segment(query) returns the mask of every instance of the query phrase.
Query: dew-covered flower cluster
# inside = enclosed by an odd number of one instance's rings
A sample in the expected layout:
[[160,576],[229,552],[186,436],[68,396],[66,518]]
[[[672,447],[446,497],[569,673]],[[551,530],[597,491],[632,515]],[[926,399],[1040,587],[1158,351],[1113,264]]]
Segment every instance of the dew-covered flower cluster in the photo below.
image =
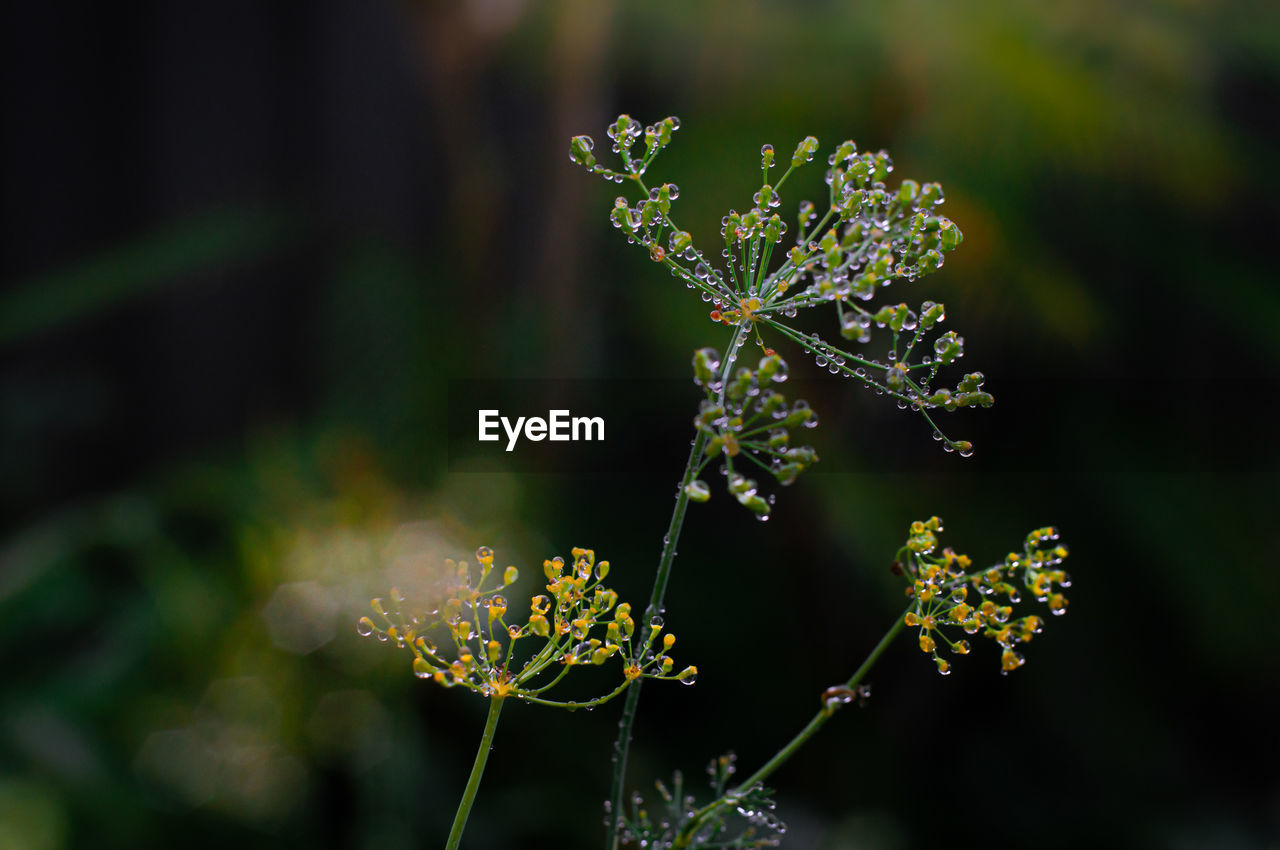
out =
[[756,480],[743,473],[758,469],[774,478],[783,486],[790,485],[819,458],[811,446],[792,446],[792,435],[796,428],[815,428],[819,418],[803,399],[790,403],[776,387],[787,379],[788,366],[775,352],[767,352],[754,369],[743,366],[734,370],[732,361],[722,364],[720,353],[711,347],[696,351],[693,358],[694,380],[706,393],[693,424],[704,437],[704,452],[685,491],[691,500],[702,502],[710,498],[710,487],[697,476],[715,459],[720,459],[730,494],[763,521],[769,517],[774,497],[760,495]]
[[[492,549],[483,546],[476,551],[477,566],[446,560],[450,576],[442,601],[421,612],[407,611],[404,593],[393,588],[388,599],[373,599],[371,605],[381,624],[366,616],[358,620],[359,633],[411,650],[414,675],[448,687],[461,686],[493,698],[512,698],[569,708],[590,707],[607,702],[640,678],[673,679],[692,685],[698,670],[690,665],[676,673],[670,652],[676,635],[664,631],[660,616],[638,627],[629,603],[619,601],[617,592],[603,584],[610,570],[609,561],[597,560],[593,549],[574,548],[571,565],[559,556],[544,561],[545,592],[530,599],[527,615],[515,615],[502,592],[517,580],[519,571],[513,566],[497,571]],[[612,693],[586,701],[555,701],[545,696],[574,666],[607,664],[616,658],[621,664],[622,681]],[[444,633],[443,647],[435,643],[436,632]]]
[[1009,552],[1003,563],[975,569],[970,557],[947,548],[938,551],[938,535],[942,530],[940,519],[912,522],[906,544],[900,550],[894,566],[910,582],[905,593],[915,602],[904,618],[906,626],[917,629],[918,647],[931,656],[940,673],[947,675],[952,670],[950,661],[938,653],[941,644],[957,655],[969,654],[971,647],[964,635],[991,638],[1001,647],[1001,670],[1005,674],[1020,667],[1026,660],[1016,647],[1029,641],[1043,630],[1044,618],[1035,613],[1014,618],[1015,606],[1021,602],[1025,590],[1057,616],[1064,613],[1069,602],[1060,590],[1070,586],[1070,577],[1059,566],[1069,553],[1066,547],[1058,543],[1058,531],[1052,527],[1039,528],[1027,534],[1021,552]]
[[[607,129],[622,169],[609,169],[596,162],[590,136],[575,136],[570,143],[571,160],[612,181],[637,185],[640,199],[617,198],[609,215],[613,225],[709,303],[711,320],[741,329],[740,345],[750,333],[767,351],[762,332],[771,331],[808,351],[821,368],[856,379],[879,394],[893,396],[901,408],[919,411],[947,450],[971,454],[971,443],[946,437],[930,415],[930,410],[990,405],[993,397],[982,388],[983,374],[967,373],[954,388],[934,386],[939,370],[964,356],[964,339],[953,331],[940,332],[946,307],[936,302],[867,304],[897,280],[911,281],[942,268],[946,255],[963,241],[959,227],[937,211],[945,199],[940,184],[904,180],[893,190],[885,183],[894,166],[886,151],[860,152],[852,140],[841,143],[827,159],[825,213],[810,200],[799,203],[794,245],[780,248],[789,225],[779,213],[781,189],[794,170],[813,160],[820,143],[808,136],[797,145],[780,177],[771,179],[777,153],[770,144],[761,148],[761,183],[745,213],[733,209],[721,220],[719,258],[696,247],[691,233],[680,228],[670,213],[680,189],[672,183],[648,184],[643,176],[680,124],[673,116],[646,127],[626,114]],[[882,329],[889,334],[881,357],[836,346],[818,333],[799,331],[786,323],[803,309],[828,304],[835,305],[834,329],[845,339],[865,346]]]
[[[736,755],[729,753],[712,760],[706,768],[715,803],[699,810],[693,794],[687,792],[682,772],[675,771],[670,786],[660,780],[654,782],[658,797],[649,806],[638,792],[632,796],[630,810],[619,817],[621,842],[645,848],[673,848],[696,847],[721,848],[758,848],[778,846],[787,826],[775,815],[775,805],[769,790],[757,784],[748,789],[730,789],[730,783],[736,771]],[[606,823],[610,813],[606,803]]]

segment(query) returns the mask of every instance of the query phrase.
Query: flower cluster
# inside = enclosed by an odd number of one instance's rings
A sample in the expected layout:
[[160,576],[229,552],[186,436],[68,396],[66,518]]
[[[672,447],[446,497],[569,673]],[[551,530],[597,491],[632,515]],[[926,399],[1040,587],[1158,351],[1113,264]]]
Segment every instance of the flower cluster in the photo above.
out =
[[[771,144],[761,148],[761,184],[745,213],[732,210],[721,220],[722,265],[695,246],[691,234],[677,225],[670,213],[680,189],[670,182],[649,186],[642,177],[680,122],[670,117],[644,129],[631,117],[623,114],[608,130],[623,170],[611,170],[596,163],[590,136],[575,136],[570,143],[571,160],[617,183],[633,182],[642,194],[636,202],[618,196],[610,213],[611,223],[711,305],[710,319],[745,331],[752,330],[763,348],[762,328],[776,332],[809,352],[821,368],[856,379],[876,392],[894,397],[900,407],[919,411],[947,450],[971,454],[971,443],[947,438],[929,415],[929,410],[991,405],[993,396],[981,389],[982,373],[968,373],[955,388],[933,386],[939,370],[964,356],[964,339],[953,331],[935,333],[945,319],[945,305],[926,300],[914,310],[905,302],[863,306],[894,280],[912,281],[938,270],[963,238],[957,225],[937,211],[945,199],[940,184],[903,180],[895,190],[885,183],[894,166],[886,151],[860,152],[852,141],[842,142],[828,158],[826,212],[820,217],[811,200],[799,204],[795,244],[780,253],[780,261],[771,269],[774,252],[789,227],[778,212],[781,188],[794,170],[812,160],[820,144],[808,136],[796,146],[785,171],[775,182],[769,177],[777,156]],[[816,334],[798,331],[785,323],[801,309],[831,303],[835,308],[837,327],[842,337],[864,345],[873,339],[873,329],[887,329],[890,337],[884,359],[847,351]],[[632,152],[643,136],[645,150]]]
[[622,843],[655,848],[674,847],[757,848],[778,846],[787,826],[774,814],[775,806],[770,790],[757,784],[748,789],[730,790],[729,784],[736,771],[736,755],[729,753],[712,760],[706,768],[716,806],[697,809],[693,795],[686,792],[682,772],[675,771],[670,788],[660,780],[654,783],[661,803],[651,814],[639,792],[632,796],[630,814],[623,813],[619,818]]
[[1070,586],[1069,575],[1059,567],[1068,554],[1067,548],[1057,542],[1059,533],[1052,527],[1038,528],[1027,535],[1021,552],[1009,552],[1003,563],[975,570],[969,557],[947,548],[937,552],[941,521],[936,516],[926,521],[914,522],[894,568],[910,581],[905,593],[915,602],[905,616],[905,625],[918,629],[918,643],[922,651],[931,655],[940,673],[950,674],[951,663],[937,652],[942,642],[955,654],[969,654],[970,644],[965,638],[952,639],[958,632],[990,638],[1002,648],[1001,669],[1006,674],[1024,664],[1024,658],[1015,646],[1028,642],[1043,630],[1044,618],[1034,613],[1014,618],[1014,606],[1021,602],[1024,589],[1056,615],[1064,613],[1069,602],[1060,590]]
[[[663,620],[655,616],[644,627],[637,627],[629,603],[619,602],[618,593],[602,584],[610,569],[609,561],[597,561],[593,550],[573,548],[571,566],[558,556],[543,562],[547,593],[532,597],[524,624],[508,623],[508,600],[500,592],[515,583],[519,573],[513,565],[499,573],[494,567],[494,552],[483,546],[476,551],[477,575],[466,562],[445,561],[452,577],[442,603],[421,614],[404,615],[405,596],[393,587],[389,601],[374,599],[371,604],[383,625],[366,616],[359,619],[358,632],[412,650],[414,674],[447,687],[461,686],[495,698],[513,697],[531,702],[574,708],[601,704],[615,697],[639,678],[674,679],[692,685],[698,672],[692,665],[676,673],[669,652],[676,641],[673,633],[662,634]],[[559,702],[548,699],[543,695],[560,682],[574,665],[603,665],[615,657],[621,660],[623,681],[611,694],[588,701]],[[434,643],[429,634],[439,629],[447,632],[448,651]]]
[[701,502],[710,498],[710,487],[696,476],[714,459],[721,458],[730,493],[761,520],[767,520],[774,498],[759,495],[756,481],[734,468],[735,459],[745,459],[774,477],[783,486],[789,485],[819,458],[811,446],[791,446],[792,431],[798,427],[812,428],[817,425],[817,414],[801,399],[789,404],[785,396],[773,387],[786,381],[789,367],[777,353],[766,353],[754,370],[744,366],[733,370],[734,360],[727,360],[722,366],[720,353],[711,347],[696,351],[693,358],[694,380],[706,394],[694,419],[694,426],[704,437],[705,449],[692,481],[684,488],[690,499]]

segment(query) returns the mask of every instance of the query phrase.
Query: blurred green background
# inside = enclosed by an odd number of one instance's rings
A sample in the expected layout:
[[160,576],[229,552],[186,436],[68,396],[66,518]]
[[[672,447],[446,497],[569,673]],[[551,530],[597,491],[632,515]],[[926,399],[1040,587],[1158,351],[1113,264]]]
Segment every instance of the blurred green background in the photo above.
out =
[[[568,136],[602,131],[623,110],[646,122],[674,113],[684,124],[653,173],[682,187],[678,219],[708,245],[725,210],[749,204],[764,141],[786,152],[805,134],[892,152],[898,176],[941,181],[966,241],[941,271],[892,297],[942,300],[998,404],[946,423],[978,446],[968,461],[939,451],[921,421],[846,383],[811,400],[839,453],[780,497],[773,522],[759,525],[721,496],[692,511],[668,598],[668,621],[701,674],[696,688],[646,687],[632,765],[637,787],[735,749],[745,770],[758,766],[815,710],[822,689],[846,678],[901,608],[888,564],[911,519],[942,515],[949,544],[995,560],[1033,527],[1055,522],[1072,548],[1072,608],[1027,649],[1028,665],[1006,679],[985,645],[944,680],[904,638],[873,673],[874,695],[773,777],[790,847],[893,849],[960,842],[1005,847],[1277,847],[1280,826],[1276,452],[1271,408],[1280,358],[1275,232],[1280,216],[1280,13],[1264,2],[1139,4],[640,2],[256,3],[199,1],[143,6],[12,4],[3,14],[5,264],[0,298],[0,847],[428,847],[442,843],[483,723],[484,701],[414,681],[404,655],[356,636],[353,622],[398,574],[487,542],[532,579],[542,558],[585,544],[611,560],[624,597],[645,598],[695,408],[653,410],[646,445],[619,446],[618,470],[602,476],[530,475],[445,452],[446,383],[450,378],[540,377],[685,379],[692,348],[725,343],[702,303],[617,237],[605,217],[616,190],[569,164]],[[598,847],[616,705],[578,716],[527,706],[507,709],[466,840],[467,847]],[[823,188],[816,165],[793,186],[785,208]]]

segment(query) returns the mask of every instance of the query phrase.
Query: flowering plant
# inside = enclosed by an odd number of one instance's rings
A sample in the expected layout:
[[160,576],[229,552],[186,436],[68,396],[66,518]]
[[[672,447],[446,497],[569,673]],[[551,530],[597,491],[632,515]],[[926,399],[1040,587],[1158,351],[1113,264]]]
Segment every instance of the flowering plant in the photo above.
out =
[[[945,197],[939,184],[904,180],[894,189],[885,183],[894,166],[886,152],[860,152],[852,141],[842,142],[827,159],[825,212],[807,200],[798,204],[795,244],[779,249],[789,226],[778,212],[781,190],[794,171],[813,160],[819,142],[808,136],[797,145],[779,179],[769,182],[777,154],[770,144],[761,149],[761,182],[745,212],[731,211],[721,220],[719,262],[698,247],[670,215],[681,190],[673,183],[646,183],[646,174],[680,125],[674,116],[646,126],[622,114],[606,131],[620,165],[599,164],[591,136],[573,137],[569,159],[599,176],[636,189],[637,198],[617,197],[609,214],[613,226],[711,306],[708,319],[729,329],[724,351],[705,346],[692,354],[693,379],[703,395],[693,420],[694,436],[646,607],[637,626],[630,606],[603,584],[610,566],[587,549],[573,549],[571,566],[558,557],[544,562],[547,594],[533,597],[525,623],[508,622],[508,601],[499,593],[517,579],[511,566],[496,580],[491,549],[477,550],[478,576],[464,563],[449,566],[455,579],[439,604],[423,614],[404,617],[404,596],[393,590],[391,607],[373,600],[381,625],[362,617],[358,630],[412,650],[414,673],[448,687],[461,686],[490,698],[489,720],[446,846],[458,847],[503,703],[509,699],[568,708],[599,705],[626,693],[613,760],[612,790],[606,805],[606,849],[637,842],[641,847],[756,847],[776,844],[784,831],[764,782],[846,704],[870,697],[865,677],[896,636],[909,626],[942,675],[952,671],[940,645],[961,656],[971,652],[966,635],[990,638],[1000,647],[1004,674],[1025,663],[1017,648],[1041,632],[1045,620],[1035,613],[1012,617],[1024,589],[1056,615],[1065,612],[1068,577],[1059,566],[1068,553],[1052,527],[1037,529],[1001,563],[976,570],[970,557],[939,546],[940,519],[913,522],[893,566],[905,581],[908,606],[850,677],[819,694],[817,713],[787,744],[743,782],[730,782],[737,769],[732,754],[711,761],[711,800],[699,807],[678,772],[670,785],[656,783],[660,804],[652,813],[638,793],[623,806],[628,751],[644,678],[695,682],[696,667],[674,672],[673,634],[664,633],[661,613],[688,505],[711,498],[711,487],[700,477],[709,466],[720,464],[729,494],[761,521],[769,517],[776,497],[763,494],[754,475],[767,475],[786,487],[819,460],[813,447],[793,443],[797,429],[816,427],[819,415],[803,400],[788,401],[780,390],[790,369],[765,338],[797,347],[832,374],[843,375],[921,415],[943,448],[968,457],[974,446],[944,434],[932,413],[993,404],[981,372],[964,373],[953,387],[936,386],[939,373],[964,356],[964,339],[954,331],[940,331],[947,310],[939,302],[871,304],[888,285],[933,274],[963,239],[958,226],[938,211]],[[614,690],[586,702],[555,701],[546,695],[577,665],[608,665],[618,658],[622,677]],[[841,346],[789,323],[801,310],[831,305]],[[427,636],[432,629],[445,629],[452,648],[441,651]],[[750,344],[760,350],[754,367],[743,350]],[[884,354],[869,354],[868,346],[878,338]]]

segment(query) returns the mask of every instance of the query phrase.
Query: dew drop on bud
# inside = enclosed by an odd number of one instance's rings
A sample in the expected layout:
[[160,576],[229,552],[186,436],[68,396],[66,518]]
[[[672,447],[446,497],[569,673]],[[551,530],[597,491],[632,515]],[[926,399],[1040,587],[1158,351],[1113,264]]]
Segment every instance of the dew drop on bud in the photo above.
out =
[[704,481],[698,480],[694,480],[684,487],[684,491],[691,501],[700,502],[705,502],[709,500],[710,496],[710,488]]

